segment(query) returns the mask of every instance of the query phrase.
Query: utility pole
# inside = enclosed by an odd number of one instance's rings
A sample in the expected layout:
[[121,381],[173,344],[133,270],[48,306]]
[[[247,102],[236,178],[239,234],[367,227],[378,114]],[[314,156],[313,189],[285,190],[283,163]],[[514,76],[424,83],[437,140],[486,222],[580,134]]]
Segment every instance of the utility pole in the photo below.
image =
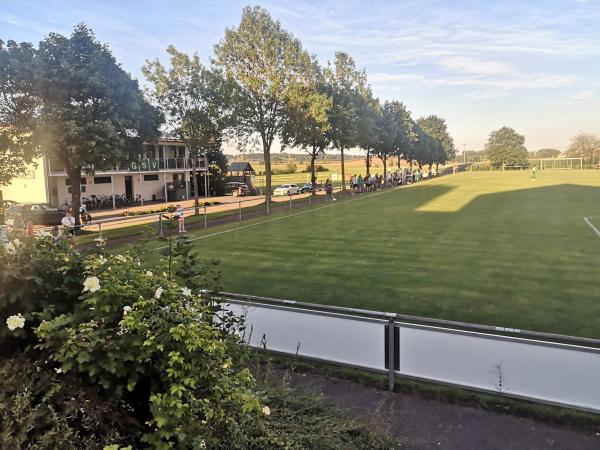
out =
[[463,162],[466,163],[466,144],[462,144],[463,146]]

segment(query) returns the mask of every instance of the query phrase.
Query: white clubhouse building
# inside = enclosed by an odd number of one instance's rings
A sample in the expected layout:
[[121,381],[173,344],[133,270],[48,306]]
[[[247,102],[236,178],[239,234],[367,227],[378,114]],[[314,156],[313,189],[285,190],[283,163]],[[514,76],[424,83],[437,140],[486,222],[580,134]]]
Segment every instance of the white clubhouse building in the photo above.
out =
[[[160,139],[155,143],[144,143],[142,154],[129,160],[125,160],[114,168],[94,171],[93,175],[82,171],[81,199],[87,199],[125,196],[136,201],[178,201],[193,197],[192,162],[188,150],[182,142],[174,139]],[[0,186],[0,199],[22,202],[44,202],[56,206],[71,202],[70,183],[62,165],[45,157],[36,160],[37,167],[32,169],[26,176],[13,179],[9,186]],[[209,189],[206,157],[200,157],[197,166],[199,194],[204,197]]]

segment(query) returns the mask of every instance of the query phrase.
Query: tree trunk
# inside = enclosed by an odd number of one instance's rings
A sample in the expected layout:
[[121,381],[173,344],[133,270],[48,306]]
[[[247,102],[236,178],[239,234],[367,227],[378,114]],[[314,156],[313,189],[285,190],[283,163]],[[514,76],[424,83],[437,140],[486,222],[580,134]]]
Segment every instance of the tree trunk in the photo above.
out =
[[71,206],[72,214],[75,220],[76,227],[80,225],[80,217],[79,210],[81,203],[81,167],[72,167],[67,169],[67,174],[69,178],[71,187]]
[[342,181],[342,191],[345,191],[345,174],[344,155],[344,148],[342,147],[340,148],[341,152],[341,161]]
[[387,155],[385,158],[381,158],[383,162],[383,168],[384,186],[387,187],[388,187],[387,178]]
[[198,190],[197,171],[197,165],[198,157],[195,152],[192,156],[192,166],[193,164],[192,173],[193,178],[194,198],[194,204],[195,210],[194,214],[199,216],[199,194]]
[[398,164],[398,168],[400,169],[401,163],[401,155],[398,155],[397,160]]
[[269,201],[272,193],[271,174],[270,145],[267,140],[263,136],[263,149],[265,168],[265,178],[266,190],[265,195],[266,201]]
[[366,160],[366,176],[369,176],[370,172],[370,149],[367,149]]
[[311,155],[310,168],[311,166],[311,177],[312,191],[311,195],[314,196],[316,195],[316,180],[315,165],[316,155],[317,157],[318,148],[314,147],[313,147]]

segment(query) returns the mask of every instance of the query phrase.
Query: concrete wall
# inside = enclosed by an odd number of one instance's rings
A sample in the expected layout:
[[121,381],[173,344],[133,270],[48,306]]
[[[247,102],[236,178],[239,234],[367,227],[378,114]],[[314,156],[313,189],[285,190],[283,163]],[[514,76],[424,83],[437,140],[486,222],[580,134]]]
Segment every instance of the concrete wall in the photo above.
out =
[[19,202],[45,202],[49,201],[45,173],[45,163],[44,159],[40,158],[36,161],[38,167],[29,166],[30,173],[26,176],[14,178],[8,186],[0,186],[0,191],[4,200],[11,200]]

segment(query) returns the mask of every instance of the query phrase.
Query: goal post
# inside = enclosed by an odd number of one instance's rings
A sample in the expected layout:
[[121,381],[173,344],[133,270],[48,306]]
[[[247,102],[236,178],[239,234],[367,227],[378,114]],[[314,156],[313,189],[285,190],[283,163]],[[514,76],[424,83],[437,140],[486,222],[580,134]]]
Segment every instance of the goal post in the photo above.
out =
[[583,170],[583,158],[540,158],[540,169],[545,170],[552,169]]

